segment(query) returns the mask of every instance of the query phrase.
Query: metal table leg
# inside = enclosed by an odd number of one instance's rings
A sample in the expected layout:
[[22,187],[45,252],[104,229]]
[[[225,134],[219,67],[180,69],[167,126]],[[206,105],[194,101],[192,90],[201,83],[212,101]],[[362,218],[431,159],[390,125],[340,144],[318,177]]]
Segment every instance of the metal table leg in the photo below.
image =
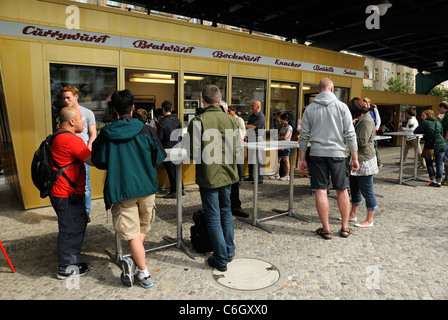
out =
[[294,190],[294,170],[295,150],[291,150],[290,155],[290,171],[289,192],[289,207],[287,211],[283,211],[276,209],[272,210],[279,213],[280,214],[270,217],[259,220],[264,220],[273,218],[287,214],[288,216],[293,217],[306,222],[311,222],[311,219],[298,214],[294,212],[293,208]]

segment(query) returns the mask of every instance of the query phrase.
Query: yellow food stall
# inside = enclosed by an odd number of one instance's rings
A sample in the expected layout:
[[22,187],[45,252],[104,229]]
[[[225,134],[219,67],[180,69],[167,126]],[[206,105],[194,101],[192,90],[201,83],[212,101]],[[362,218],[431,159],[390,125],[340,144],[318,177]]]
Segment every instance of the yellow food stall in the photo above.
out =
[[[201,106],[200,93],[203,86],[210,83],[218,85],[226,102],[237,107],[238,113],[246,122],[250,114],[252,101],[260,99],[268,130],[274,127],[273,113],[279,110],[288,113],[294,128],[304,106],[316,95],[318,82],[325,77],[331,78],[335,84],[337,97],[346,103],[352,97],[361,96],[364,58],[301,45],[285,41],[172,19],[65,0],[2,0],[0,4],[0,84],[1,140],[0,154],[7,182],[25,209],[49,206],[49,198],[41,199],[32,182],[30,170],[33,154],[43,139],[57,128],[59,110],[64,106],[60,90],[67,85],[76,86],[80,92],[80,104],[94,112],[98,130],[115,119],[107,100],[115,90],[129,89],[135,94],[135,109],[146,109],[152,119],[164,100],[172,102],[179,118],[185,127],[194,116],[195,109]],[[101,198],[105,173],[92,167],[91,174],[92,198]],[[183,184],[194,184],[194,165],[183,164]],[[158,167],[160,189],[169,186],[164,168]]]

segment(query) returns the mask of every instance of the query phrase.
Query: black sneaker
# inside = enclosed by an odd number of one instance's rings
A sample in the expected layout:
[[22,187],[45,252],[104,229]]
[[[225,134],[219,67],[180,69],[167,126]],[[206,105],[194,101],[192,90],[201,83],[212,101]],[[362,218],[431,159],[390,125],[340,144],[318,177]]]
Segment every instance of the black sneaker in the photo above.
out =
[[164,196],[162,197],[165,198],[176,198],[176,192],[170,192]]
[[62,280],[66,279],[71,276],[76,275],[83,276],[86,274],[90,271],[90,265],[86,263],[81,263],[78,265],[73,265],[67,266],[65,272],[58,272],[57,274],[57,278]]
[[208,265],[213,268],[217,269],[219,271],[223,272],[227,271],[227,267],[225,266],[219,266],[212,257],[209,257],[207,261]]
[[249,216],[250,215],[242,210],[234,210],[236,211],[232,211],[232,215],[235,216],[241,217],[244,218],[248,218]]

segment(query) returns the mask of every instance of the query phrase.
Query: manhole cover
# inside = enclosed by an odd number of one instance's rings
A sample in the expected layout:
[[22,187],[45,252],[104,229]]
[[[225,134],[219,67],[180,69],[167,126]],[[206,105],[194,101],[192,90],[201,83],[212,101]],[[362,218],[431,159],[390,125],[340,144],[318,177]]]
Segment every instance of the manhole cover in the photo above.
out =
[[213,275],[214,279],[220,284],[229,288],[239,290],[257,290],[266,288],[276,283],[280,277],[280,272],[275,266],[268,262],[252,258],[235,258],[232,262],[227,265],[227,272],[221,272],[214,268]]

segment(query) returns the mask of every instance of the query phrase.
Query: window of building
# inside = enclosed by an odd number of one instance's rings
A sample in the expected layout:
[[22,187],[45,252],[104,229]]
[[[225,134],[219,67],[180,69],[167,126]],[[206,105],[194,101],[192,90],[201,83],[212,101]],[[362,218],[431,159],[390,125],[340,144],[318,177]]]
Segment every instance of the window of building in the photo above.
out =
[[387,80],[389,79],[389,70],[388,68],[384,68],[384,80],[388,81]]
[[291,125],[295,128],[297,121],[297,112],[298,90],[299,84],[295,83],[276,82],[272,81],[271,84],[271,96],[270,123],[270,129],[276,128],[274,113],[279,111],[288,115],[288,119]]
[[57,130],[59,126],[59,112],[65,105],[62,96],[62,88],[66,86],[71,86],[76,87],[79,91],[79,96],[78,101],[80,105],[93,111],[95,115],[98,130],[106,124],[113,120],[113,110],[109,109],[108,102],[109,98],[117,89],[117,72],[116,68],[112,68],[89,66],[84,66],[57,64],[50,64],[51,101],[53,128],[53,132]]
[[364,66],[364,78],[367,79],[372,79],[371,69],[367,66]]
[[374,80],[377,81],[379,80],[379,69],[377,68],[375,68],[375,76]]
[[190,120],[195,116],[196,109],[203,108],[201,101],[201,95],[203,87],[210,84],[216,85],[221,91],[221,99],[225,101],[226,97],[227,89],[227,78],[223,76],[203,75],[197,74],[184,74],[184,125],[187,125]]
[[266,81],[262,80],[239,78],[232,78],[232,90],[231,105],[236,106],[238,114],[247,123],[249,117],[252,112],[252,103],[257,100],[261,102],[261,110],[265,115],[266,101]]

